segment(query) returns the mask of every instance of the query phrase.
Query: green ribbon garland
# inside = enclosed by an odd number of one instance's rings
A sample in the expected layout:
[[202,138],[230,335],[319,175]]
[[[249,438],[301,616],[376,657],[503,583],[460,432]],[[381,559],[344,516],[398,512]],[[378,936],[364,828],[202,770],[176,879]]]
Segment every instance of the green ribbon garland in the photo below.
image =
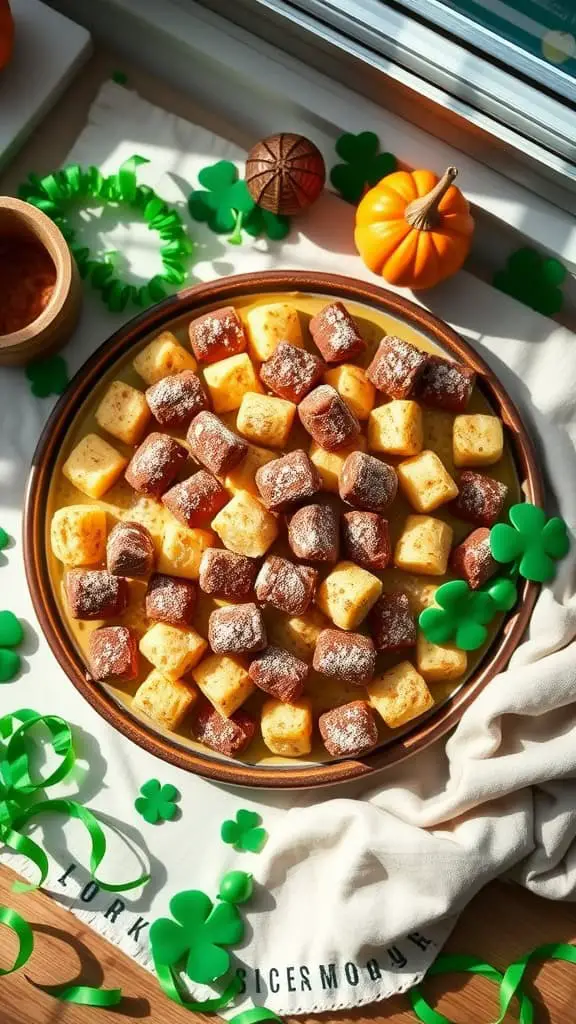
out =
[[[118,1005],[122,998],[122,989],[101,989],[89,986],[63,984],[52,986],[41,986],[31,982],[35,987],[64,1002],[73,1003],[95,1007],[112,1007]],[[21,969],[30,960],[34,947],[34,938],[32,929],[27,921],[19,914],[11,908],[0,906],[0,923],[14,932],[18,941],[18,952],[12,967],[0,969],[0,976],[7,976]]]
[[[145,157],[134,155],[123,163],[117,174],[106,177],[94,166],[84,169],[75,163],[41,178],[32,173],[19,190],[19,196],[42,211],[57,225],[67,241],[76,261],[80,275],[96,289],[111,312],[122,312],[130,302],[137,307],[146,307],[166,297],[167,286],[181,285],[186,281],[188,257],[193,252],[193,245],[179,213],[158,196],[151,187],[137,184],[137,167],[149,162]],[[90,200],[106,203],[121,203],[142,215],[150,230],[158,233],[163,243],[160,252],[164,271],[140,287],[126,283],[114,271],[114,253],[107,254],[103,259],[97,260],[92,257],[89,248],[78,243],[76,231],[69,224],[67,214],[69,206],[85,203]]]
[[234,977],[221,994],[208,1000],[200,1001],[191,1000],[183,997],[179,990],[174,973],[171,967],[160,963],[154,958],[153,963],[160,986],[165,995],[172,1001],[186,1009],[195,1012],[213,1013],[229,1005],[235,998],[242,987],[242,980],[238,977]]
[[[22,892],[37,888],[45,882],[49,868],[48,858],[44,850],[35,842],[19,830],[36,816],[46,813],[59,813],[78,820],[85,826],[91,842],[90,865],[91,878],[105,891],[116,892],[128,891],[145,884],[150,876],[146,874],[132,881],[118,884],[107,883],[97,878],[96,874],[105,856],[107,846],[105,834],[94,813],[77,802],[68,798],[35,800],[36,793],[45,790],[66,778],[73,766],[76,758],[70,724],[58,716],[41,715],[26,708],[0,718],[0,843],[31,860],[39,870],[40,878],[36,884],[16,882],[12,889]],[[39,723],[48,729],[53,750],[62,759],[55,770],[46,778],[32,779],[29,755],[26,745],[26,734]]]
[[[514,999],[519,1001],[519,1024],[534,1024],[535,1016],[534,1004],[522,991],[521,987],[527,967],[534,962],[542,962],[553,959],[576,964],[576,946],[562,943],[549,943],[536,948],[509,966],[503,974],[495,968],[475,956],[451,955],[441,955],[427,972],[426,978],[449,973],[468,973],[481,975],[498,984],[500,988],[499,998],[500,1008],[500,1015],[492,1024],[502,1024]],[[414,987],[408,994],[413,1012],[423,1024],[453,1024],[448,1018],[432,1008],[423,996],[420,987]]]

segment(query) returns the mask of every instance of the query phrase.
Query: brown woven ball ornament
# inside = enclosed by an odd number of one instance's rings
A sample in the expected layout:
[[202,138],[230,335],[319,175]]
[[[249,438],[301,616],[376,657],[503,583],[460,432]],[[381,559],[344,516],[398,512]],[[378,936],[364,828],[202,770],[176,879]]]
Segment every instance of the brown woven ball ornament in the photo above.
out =
[[303,136],[290,133],[281,133],[262,140],[253,147],[247,158],[245,178],[250,195],[259,206],[272,213],[290,216],[297,214],[315,202],[324,187],[326,172],[324,160],[316,145]]

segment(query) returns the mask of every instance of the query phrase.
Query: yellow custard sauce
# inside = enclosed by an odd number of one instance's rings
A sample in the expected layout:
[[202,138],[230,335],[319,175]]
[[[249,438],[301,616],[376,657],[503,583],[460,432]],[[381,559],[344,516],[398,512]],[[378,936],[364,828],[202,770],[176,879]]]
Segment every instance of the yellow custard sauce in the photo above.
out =
[[[133,369],[132,359],[160,331],[155,331],[110,369],[78,412],[64,442],[52,477],[46,517],[46,545],[50,577],[64,626],[85,662],[89,633],[103,623],[71,619],[63,594],[64,567],[50,552],[49,524],[55,511],[65,506],[82,504],[99,505],[107,512],[108,532],[118,520],[138,520],[148,528],[156,545],[160,544],[164,523],[173,516],[157,500],[137,495],[122,478],[99,502],[82,494],[62,475],[62,466],[72,449],[88,433],[100,434],[129,459],[135,450],[108,436],[97,425],[94,413],[112,380],[121,380],[144,392],[146,385]],[[396,335],[427,351],[447,356],[436,344],[404,322],[368,306],[346,301],[345,306],[354,317],[368,347],[358,364],[366,367],[384,333]],[[299,311],[306,347],[316,352],[306,326],[311,317],[335,298],[331,296],[311,296],[299,293],[283,292],[240,298],[233,303],[241,318],[253,307],[274,302],[289,303]],[[451,577],[415,576],[392,567],[378,574],[386,592],[406,591],[415,614],[432,603],[436,588]],[[311,698],[315,716],[330,708],[363,698],[364,689],[322,677],[312,670],[303,694]],[[424,448],[436,451],[451,476],[455,473],[452,457],[452,413],[424,408]],[[506,431],[504,453],[498,464],[481,471],[508,486],[507,506],[522,500],[521,489]],[[143,610],[147,581],[130,580],[130,604],[125,614],[106,623],[130,625],[141,635],[150,625]],[[467,674],[455,682],[429,684],[437,707],[474,672],[501,626],[501,616],[491,625],[489,641],[479,651],[469,652]],[[102,684],[120,704],[130,708],[132,695],[153,667],[141,656],[139,678],[127,684]],[[408,515],[415,512],[400,492],[384,516],[389,520],[392,548]],[[172,734],[137,714],[146,725],[183,746],[202,751],[210,757],[221,757],[192,740],[190,719]],[[262,742],[258,729],[257,736],[242,758],[246,763],[279,764],[295,763],[271,754]],[[200,593],[192,627],[206,638],[209,614],[223,603]],[[282,646],[284,614],[267,607],[264,612],[270,643]],[[474,527],[452,516],[443,505],[432,513],[449,524],[454,531],[453,546],[461,542]],[[311,440],[296,418],[287,449],[274,451],[275,457],[298,447],[309,451]],[[467,412],[497,414],[476,385]],[[164,324],[189,351],[187,326],[191,316]],[[300,765],[330,760],[316,732],[312,754],[295,762]],[[378,656],[377,673],[403,660],[412,660],[412,650],[398,654]],[[259,721],[261,704],[268,695],[257,692],[242,706]],[[379,721],[380,737],[382,744],[413,728],[420,720],[416,719],[403,729],[391,731]],[[268,553],[293,557],[287,545],[285,529]],[[221,419],[234,430],[237,412],[222,414]],[[338,495],[321,492],[321,497],[344,509]],[[394,466],[404,458],[372,453]],[[194,318],[217,307],[213,304],[194,311]],[[170,435],[183,440],[186,432],[169,429]],[[320,582],[331,569],[318,565]],[[388,401],[383,394],[377,393],[376,406]],[[304,638],[313,651],[314,634]],[[317,613],[320,625],[332,625]],[[153,420],[149,430],[163,430]],[[190,463],[181,478],[191,475]],[[365,436],[366,422],[360,425]],[[202,366],[196,372],[203,378]],[[364,622],[359,631],[367,631]]]

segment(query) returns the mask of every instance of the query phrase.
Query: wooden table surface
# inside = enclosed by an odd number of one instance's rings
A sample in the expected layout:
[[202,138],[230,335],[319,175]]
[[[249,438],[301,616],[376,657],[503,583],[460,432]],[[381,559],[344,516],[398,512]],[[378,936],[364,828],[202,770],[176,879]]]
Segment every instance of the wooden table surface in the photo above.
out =
[[[166,1000],[154,977],[42,893],[15,894],[10,890],[14,875],[6,867],[0,867],[0,903],[19,911],[34,928],[35,950],[26,968],[1,980],[0,1024],[119,1024],[120,1019],[127,1022],[148,1021],[153,1024],[189,1024],[195,1016]],[[468,906],[445,949],[457,953],[476,954],[501,969],[537,945],[550,941],[576,942],[576,905],[544,901],[515,886],[497,882],[488,887]],[[497,988],[482,978],[454,975],[436,979],[426,985],[426,992],[444,1014],[458,1024],[487,1024],[497,1017]],[[568,1024],[575,1019],[574,998],[576,991],[576,971],[564,963],[552,963],[529,969],[528,984],[536,1003],[536,1024]],[[35,988],[27,978],[39,984],[72,983],[123,988],[123,1002],[114,1011],[63,1004]],[[327,1024],[344,1024],[349,1021],[379,1024],[414,1024],[415,1019],[404,996],[371,1007],[315,1018]],[[16,945],[14,937],[7,929],[0,928],[0,967],[13,962]],[[509,1014],[507,1022],[517,1018]]]

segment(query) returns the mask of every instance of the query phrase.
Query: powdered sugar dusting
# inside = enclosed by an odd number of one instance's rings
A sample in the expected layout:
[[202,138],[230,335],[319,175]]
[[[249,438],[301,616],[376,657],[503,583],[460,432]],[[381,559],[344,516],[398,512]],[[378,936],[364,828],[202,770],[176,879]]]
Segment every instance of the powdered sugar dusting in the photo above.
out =
[[329,385],[319,385],[301,403],[298,408],[299,417],[304,427],[317,444],[329,451],[335,451],[352,444],[360,432],[359,421],[335,389]]
[[343,537],[348,557],[361,566],[369,569],[384,570],[388,565],[391,558],[391,548],[388,521],[375,513],[364,511],[355,511],[344,514],[342,521]]
[[210,645],[215,653],[223,653],[242,654],[261,650],[266,646],[267,638],[261,611],[254,603],[216,609],[210,614],[208,636]]
[[216,478],[206,471],[201,470],[181,483],[177,484],[164,494],[162,502],[177,519],[185,525],[189,527],[199,526],[211,520],[229,499],[228,493]]
[[289,543],[292,550],[297,557],[307,560],[325,562],[336,561],[338,554],[338,517],[334,510],[328,505],[314,504],[305,506],[294,513],[289,522]]
[[208,469],[217,475],[224,475],[229,472],[244,459],[248,452],[248,446],[246,442],[232,431],[214,414],[204,410],[196,416],[190,425],[187,436],[194,457]]
[[67,572],[65,579],[65,588],[72,616],[77,619],[88,619],[108,618],[119,614],[126,608],[128,597],[127,581],[122,577],[115,576],[104,570],[92,570],[72,569]]
[[508,488],[504,483],[482,474],[467,470],[461,473],[459,483],[459,494],[453,506],[455,514],[460,517],[484,526],[492,526],[500,516],[508,493]]
[[267,463],[257,471],[255,480],[263,502],[269,510],[280,511],[295,502],[312,496],[320,489],[321,481],[318,473],[306,452],[299,449]]
[[269,646],[252,661],[249,670],[250,677],[258,687],[281,701],[289,703],[298,699],[302,692],[309,672],[309,666],[290,652],[282,648]]
[[245,598],[249,595],[253,588],[257,565],[256,561],[241,554],[216,548],[207,548],[203,553],[200,565],[199,576],[200,587],[205,593],[218,596],[225,599],[240,600]]
[[416,623],[411,611],[408,596],[404,593],[399,592],[391,594],[383,594],[375,604],[369,616],[369,624],[376,648],[380,651],[397,651],[412,647],[416,644]]
[[127,468],[125,475],[127,481],[135,490],[145,493],[160,495],[169,485],[176,476],[187,457],[187,450],[169,435],[153,432],[147,437],[134,454]]
[[230,306],[206,314],[192,322],[189,327],[190,340],[194,353],[199,361],[211,363],[245,351],[247,342],[242,323],[234,308]]
[[319,728],[327,750],[333,756],[358,756],[368,751],[376,744],[378,737],[377,728],[372,711],[364,701],[355,701],[322,714],[319,720]]
[[333,677],[360,686],[366,685],[374,675],[376,660],[374,645],[369,637],[356,633],[345,633],[327,628],[321,632],[318,638],[313,661],[313,666],[315,670],[327,676]]
[[454,412],[462,412],[466,409],[473,390],[476,376],[473,370],[463,365],[435,356],[429,356],[418,382],[417,392],[419,397],[424,404]]
[[358,355],[365,347],[365,343],[360,335],[353,319],[341,302],[335,302],[325,307],[310,320],[310,331],[316,345],[327,362],[339,362]]
[[271,390],[284,399],[297,403],[307,394],[320,378],[325,367],[320,360],[312,354],[287,342],[280,342],[269,360],[260,367],[260,375],[262,380]]
[[390,505],[396,496],[398,485],[397,475],[394,469],[386,463],[372,456],[362,452],[353,452],[347,457],[342,470],[339,488],[342,499],[348,503],[370,511],[382,512]]
[[317,580],[317,573],[314,569],[293,563],[286,559],[276,556],[269,556],[265,561],[258,574],[255,587],[258,601],[266,602],[281,610],[293,615],[302,615],[313,601]]
[[208,408],[208,400],[200,380],[193,371],[187,370],[165,377],[146,390],[146,398],[149,406],[156,420],[163,426],[182,426],[187,424],[197,413]]
[[136,639],[129,627],[119,626],[111,626],[95,630],[89,637],[89,660],[92,677],[100,681],[109,678],[116,678],[129,679],[134,678],[137,672],[137,654]]
[[427,362],[427,356],[415,346],[395,336],[386,336],[382,340],[374,357],[366,371],[366,375],[376,388],[393,398],[400,399],[409,397],[413,390],[415,385]]

